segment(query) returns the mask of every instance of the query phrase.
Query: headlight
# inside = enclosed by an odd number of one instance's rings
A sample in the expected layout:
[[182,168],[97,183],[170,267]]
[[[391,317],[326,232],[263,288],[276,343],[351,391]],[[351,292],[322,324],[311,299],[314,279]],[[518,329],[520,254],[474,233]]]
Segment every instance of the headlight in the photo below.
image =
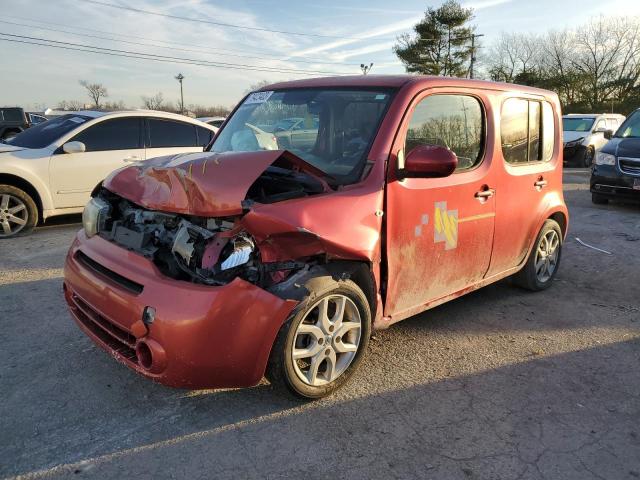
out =
[[221,263],[220,268],[223,271],[245,264],[250,260],[250,257],[254,249],[254,243],[248,236],[241,234],[232,240],[233,249],[226,259]]
[[596,154],[595,163],[597,165],[611,165],[611,166],[615,165],[615,163],[616,157],[613,155],[600,152]]
[[109,215],[111,206],[107,202],[99,198],[92,198],[85,207],[82,218],[84,231],[88,238],[97,234],[102,227],[104,227],[105,222]]
[[580,145],[584,141],[584,137],[581,137],[581,138],[571,141],[565,143],[565,147],[574,147]]

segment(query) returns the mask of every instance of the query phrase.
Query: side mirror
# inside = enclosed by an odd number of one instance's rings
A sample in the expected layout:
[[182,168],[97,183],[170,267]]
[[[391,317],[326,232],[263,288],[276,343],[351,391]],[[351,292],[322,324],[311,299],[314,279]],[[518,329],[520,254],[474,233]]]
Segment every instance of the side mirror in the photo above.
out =
[[78,153],[82,153],[86,151],[86,147],[84,143],[76,141],[71,141],[73,142],[68,142],[63,145],[62,148],[64,152],[69,154]]
[[409,152],[406,158],[404,169],[401,170],[401,177],[408,177],[440,178],[449,176],[454,172],[458,165],[458,160],[456,154],[445,147],[433,145],[420,145]]
[[604,137],[608,140],[612,138],[615,131],[608,129],[603,132]]

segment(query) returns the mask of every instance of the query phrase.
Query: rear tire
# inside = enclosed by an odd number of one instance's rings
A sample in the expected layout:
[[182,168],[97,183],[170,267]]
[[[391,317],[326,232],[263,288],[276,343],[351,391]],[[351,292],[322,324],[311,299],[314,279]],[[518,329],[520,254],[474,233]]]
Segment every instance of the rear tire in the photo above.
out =
[[608,204],[609,200],[607,197],[600,194],[594,193],[592,193],[592,203],[598,205],[604,205]]
[[550,287],[557,272],[560,264],[562,249],[563,238],[561,229],[559,225],[555,220],[547,219],[544,224],[537,237],[532,250],[522,270],[514,276],[515,283],[523,288],[533,291],[539,291],[544,290]]
[[[352,280],[336,280],[328,275],[318,275],[308,279],[304,284],[308,293],[281,328],[274,343],[267,368],[266,377],[277,388],[287,389],[296,395],[308,399],[316,399],[329,395],[346,383],[361,362],[368,345],[371,332],[371,309],[366,297],[360,288]],[[322,317],[323,307],[326,314]]]
[[27,193],[20,189],[9,185],[0,185],[0,239],[12,238],[17,236],[30,234],[38,221],[38,209],[33,199]]

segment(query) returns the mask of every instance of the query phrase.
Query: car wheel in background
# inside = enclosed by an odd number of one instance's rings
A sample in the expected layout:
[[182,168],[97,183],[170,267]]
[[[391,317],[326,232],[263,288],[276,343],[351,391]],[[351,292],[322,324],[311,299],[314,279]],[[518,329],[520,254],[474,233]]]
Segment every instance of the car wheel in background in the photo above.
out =
[[599,205],[603,205],[608,204],[609,200],[609,198],[600,194],[594,193],[592,193],[592,203]]
[[588,168],[592,166],[593,161],[595,152],[593,147],[589,145],[585,150],[583,157],[583,162],[582,166]]
[[286,387],[297,395],[309,399],[316,399],[330,394],[344,384],[357,368],[368,345],[371,329],[371,312],[369,304],[362,290],[351,280],[335,280],[330,276],[317,276],[310,279],[305,283],[305,287],[309,292],[280,330],[273,347],[266,375],[273,385]]
[[8,185],[0,185],[0,239],[9,238],[30,233],[38,222],[38,209],[33,199],[25,192],[15,187]]
[[534,291],[540,291],[548,288],[551,284],[558,270],[560,262],[562,249],[562,232],[558,223],[554,220],[546,220],[535,241],[534,247],[521,271],[514,276],[515,283],[524,288]]

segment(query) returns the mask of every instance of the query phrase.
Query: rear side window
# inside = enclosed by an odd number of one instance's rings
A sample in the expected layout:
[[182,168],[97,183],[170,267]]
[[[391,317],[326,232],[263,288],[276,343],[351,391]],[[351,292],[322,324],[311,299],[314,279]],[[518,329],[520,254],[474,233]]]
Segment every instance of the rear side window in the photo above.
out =
[[160,119],[148,118],[149,132],[149,148],[156,148],[179,147],[191,147],[198,146],[198,142],[196,134],[196,129],[195,125],[182,122]]
[[139,117],[135,118],[122,118],[104,121],[89,127],[71,139],[70,141],[78,141],[84,143],[87,152],[136,149],[141,147],[141,121]]
[[198,137],[198,145],[205,147],[209,144],[214,134],[214,132],[205,128],[201,127],[197,127]]
[[484,116],[480,102],[476,98],[464,95],[437,94],[426,97],[416,106],[409,124],[405,146],[406,153],[421,145],[437,145],[447,147],[458,156],[458,171],[472,168],[480,163],[484,144]]
[[7,122],[24,122],[24,117],[22,111],[18,109],[6,109],[1,111],[3,120]]
[[539,161],[549,161],[553,154],[555,135],[555,131],[553,109],[549,103],[515,98],[511,98],[504,102],[501,115],[501,142],[504,159],[510,164],[520,164]]

